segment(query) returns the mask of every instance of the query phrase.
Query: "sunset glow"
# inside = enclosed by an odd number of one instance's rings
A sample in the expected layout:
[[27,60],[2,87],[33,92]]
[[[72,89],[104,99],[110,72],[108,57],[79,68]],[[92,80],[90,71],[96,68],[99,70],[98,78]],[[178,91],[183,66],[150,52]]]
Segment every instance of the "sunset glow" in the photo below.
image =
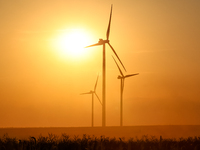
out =
[[91,43],[91,37],[85,30],[77,29],[69,29],[69,30],[61,32],[60,30],[59,34],[60,33],[55,39],[53,42],[53,44],[54,48],[61,58],[65,58],[76,59],[80,58],[85,57],[88,55],[87,51],[84,47]]
[[[101,101],[105,99],[103,109],[96,98],[94,98],[94,127],[102,125],[102,119],[105,113],[105,126],[120,126],[120,115],[123,116],[123,126],[158,125],[200,125],[200,119],[200,41],[200,8],[200,1],[182,1],[178,0],[164,1],[158,0],[120,1],[68,0],[31,0],[1,0],[0,5],[0,14],[1,18],[0,39],[0,127],[91,127],[92,106],[91,95],[80,96],[80,93],[94,90],[94,85],[99,73],[99,77],[96,91]],[[139,73],[139,75],[126,79],[122,93],[120,80],[116,78],[122,73],[126,75]],[[125,71],[109,44],[111,44],[127,71]],[[116,59],[119,69],[112,57]],[[95,44],[95,46],[83,48]]]

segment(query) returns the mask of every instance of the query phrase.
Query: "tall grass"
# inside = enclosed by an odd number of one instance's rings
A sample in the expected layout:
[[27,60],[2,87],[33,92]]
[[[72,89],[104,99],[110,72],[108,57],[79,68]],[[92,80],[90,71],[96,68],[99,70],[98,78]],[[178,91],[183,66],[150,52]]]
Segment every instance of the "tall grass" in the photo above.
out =
[[60,137],[56,135],[52,134],[48,134],[48,136],[39,136],[36,140],[34,137],[30,137],[27,139],[23,139],[11,138],[6,134],[0,138],[0,150],[199,150],[200,148],[200,137],[192,137],[176,139],[161,139],[163,138],[157,139],[151,135],[151,137],[145,136],[144,135],[141,139],[135,138],[131,138],[127,140],[123,138],[111,138],[103,136],[97,137],[84,134],[81,138],[77,136],[71,137],[64,133]]

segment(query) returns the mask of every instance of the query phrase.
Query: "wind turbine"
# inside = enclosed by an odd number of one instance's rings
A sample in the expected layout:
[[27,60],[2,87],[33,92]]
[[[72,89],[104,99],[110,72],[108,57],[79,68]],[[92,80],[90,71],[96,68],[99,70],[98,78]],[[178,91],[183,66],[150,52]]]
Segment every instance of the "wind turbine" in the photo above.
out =
[[81,93],[81,95],[88,94],[92,94],[92,128],[94,124],[93,125],[94,121],[93,122],[94,118],[94,94],[95,94],[101,105],[102,105],[102,104],[97,94],[96,95],[96,90],[98,79],[99,76],[98,75],[96,82],[95,87],[94,85],[94,90],[92,91],[93,90],[89,91],[91,92]]
[[124,75],[116,61],[113,56],[112,56],[118,68],[121,75],[121,77],[119,74],[118,79],[122,80],[121,81],[120,90],[120,107],[121,105],[120,110],[120,126],[123,126],[123,94],[124,86],[125,78],[126,78],[140,74],[138,73],[134,74]]
[[105,127],[106,123],[106,111],[105,107],[106,103],[106,59],[105,46],[106,42],[110,47],[118,59],[125,70],[126,72],[126,70],[120,59],[117,54],[113,47],[111,45],[109,41],[110,28],[112,13],[112,4],[111,6],[111,10],[110,15],[109,22],[106,34],[106,40],[100,39],[99,39],[98,43],[88,46],[85,48],[101,45],[103,45],[103,64],[102,71],[103,69],[102,74],[103,74],[102,77],[103,78],[102,81],[102,126]]

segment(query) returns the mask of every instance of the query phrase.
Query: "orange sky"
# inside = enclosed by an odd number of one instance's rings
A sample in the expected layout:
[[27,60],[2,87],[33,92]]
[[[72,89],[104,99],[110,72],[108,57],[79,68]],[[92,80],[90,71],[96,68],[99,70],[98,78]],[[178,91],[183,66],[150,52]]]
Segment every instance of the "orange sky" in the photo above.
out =
[[[127,74],[132,73],[141,73],[137,76],[129,78],[125,81],[124,102],[124,125],[149,125],[188,124],[200,124],[200,71],[199,67],[200,61],[200,46],[199,42],[200,36],[200,20],[199,16],[200,12],[200,2],[196,0],[191,1],[187,0],[181,1],[175,0],[171,1],[147,0],[129,0],[123,1],[115,0],[93,0],[79,1],[59,0],[55,1],[51,0],[22,0],[18,1],[11,0],[0,2],[0,16],[1,20],[0,31],[0,127],[56,127],[87,126],[91,126],[91,95],[80,95],[80,93],[89,91],[93,89],[98,73],[102,74],[102,46],[95,47],[86,49],[88,55],[79,59],[73,58],[64,60],[60,58],[56,49],[52,44],[53,39],[63,31],[75,29],[81,29],[90,34],[92,38],[91,44],[97,43],[99,38],[105,39],[111,4],[113,4],[113,12],[110,35],[110,42],[120,57],[127,70]],[[113,54],[110,48],[106,45],[107,61],[107,79],[106,122],[106,126],[119,126],[119,121],[120,82],[117,78],[119,72],[111,56]],[[101,106],[95,98],[95,115],[94,126],[101,126]],[[100,76],[97,89],[97,93],[101,99],[102,76]]]

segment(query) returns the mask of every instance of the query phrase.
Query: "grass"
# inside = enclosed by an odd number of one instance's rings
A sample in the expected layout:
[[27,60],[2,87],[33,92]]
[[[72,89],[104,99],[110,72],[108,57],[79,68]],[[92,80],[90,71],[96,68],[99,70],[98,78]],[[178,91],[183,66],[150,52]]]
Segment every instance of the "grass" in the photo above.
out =
[[71,137],[64,133],[60,137],[54,134],[48,134],[48,136],[40,136],[36,139],[33,137],[29,137],[28,139],[24,139],[10,138],[6,133],[4,136],[0,138],[0,150],[56,150],[199,150],[200,148],[200,137],[193,137],[174,139],[162,139],[162,137],[159,139],[154,138],[156,137],[150,136],[152,137],[144,136],[140,139],[136,138],[131,138],[128,140],[123,139],[125,138],[111,138],[103,136],[98,137],[92,136],[92,137],[85,134],[81,137],[76,136],[72,137]]

